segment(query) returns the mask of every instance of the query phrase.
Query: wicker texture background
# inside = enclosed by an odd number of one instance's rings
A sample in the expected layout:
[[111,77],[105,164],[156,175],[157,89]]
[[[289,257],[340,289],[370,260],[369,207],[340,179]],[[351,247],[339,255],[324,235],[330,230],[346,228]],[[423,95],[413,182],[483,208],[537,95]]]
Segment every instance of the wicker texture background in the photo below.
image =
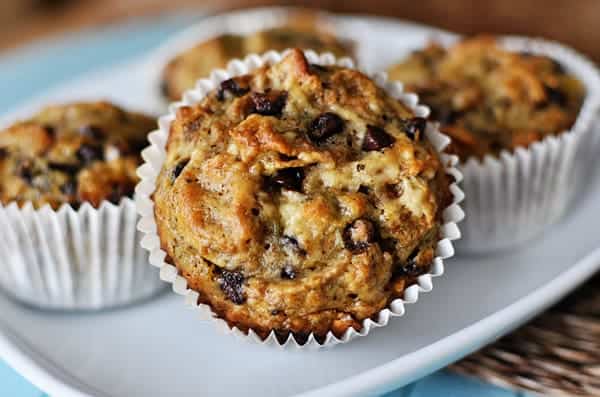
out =
[[600,396],[600,274],[592,279],[559,304],[525,326],[462,361],[453,365],[449,368],[458,373],[481,378],[486,381],[501,386],[515,389],[526,390],[552,396]]

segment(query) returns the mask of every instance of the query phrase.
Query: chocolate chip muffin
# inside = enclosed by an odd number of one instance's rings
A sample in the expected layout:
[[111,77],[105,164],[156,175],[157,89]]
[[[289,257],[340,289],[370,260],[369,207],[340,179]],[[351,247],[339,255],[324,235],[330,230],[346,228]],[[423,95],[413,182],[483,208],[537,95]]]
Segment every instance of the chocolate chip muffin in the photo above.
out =
[[345,43],[323,30],[317,29],[314,25],[296,23],[289,26],[279,27],[257,32],[246,36],[229,34],[222,35],[199,44],[178,55],[169,62],[162,73],[162,87],[163,95],[168,99],[174,101],[180,99],[184,91],[193,88],[197,80],[208,76],[212,70],[225,67],[229,59],[242,58],[252,53],[261,54],[270,50],[282,51],[286,49],[296,47],[304,49],[312,49],[318,53],[331,52],[337,56],[349,56],[352,52],[349,44]]
[[140,151],[146,144],[146,134],[156,126],[155,120],[144,115],[127,112],[107,102],[77,103],[48,107],[28,120],[16,123],[0,133],[0,200],[5,205],[15,201],[20,205],[30,202],[37,208],[47,204],[56,210],[65,202],[76,208],[83,202],[88,202],[97,208],[104,199],[117,204],[122,197],[131,197],[137,180],[136,169],[141,162]]
[[530,53],[516,53],[503,49],[492,36],[477,36],[458,43],[448,49],[436,43],[413,53],[408,59],[389,69],[389,78],[402,81],[409,91],[417,92],[420,99],[432,109],[432,118],[442,122],[441,130],[454,139],[451,150],[463,160],[473,157],[481,158],[488,154],[496,156],[503,150],[512,151],[519,147],[525,147],[550,135],[559,134],[569,129],[575,121],[581,107],[585,93],[582,84],[555,61],[547,57]]
[[244,332],[251,328],[264,338],[273,330],[283,340],[291,332],[300,342],[312,332],[320,341],[330,330],[339,337],[351,327],[361,330],[363,320],[376,315],[421,275],[428,272],[439,237],[442,212],[450,202],[449,182],[437,153],[424,136],[426,122],[360,72],[344,67],[309,64],[300,49],[288,53],[281,62],[226,81],[196,105],[180,107],[170,127],[164,164],[158,178],[153,196],[156,223],[166,261],[176,266],[191,288],[199,293],[199,303],[209,304],[217,315]]

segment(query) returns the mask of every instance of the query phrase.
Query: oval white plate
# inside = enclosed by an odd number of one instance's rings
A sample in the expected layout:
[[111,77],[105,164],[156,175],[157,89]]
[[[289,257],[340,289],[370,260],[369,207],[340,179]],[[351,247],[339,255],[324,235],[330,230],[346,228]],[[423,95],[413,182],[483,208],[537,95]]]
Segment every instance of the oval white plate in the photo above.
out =
[[[167,295],[148,303],[122,310],[95,314],[43,313],[19,306],[0,294],[0,355],[32,382],[52,395],[61,397],[82,396],[122,397],[137,396],[259,395],[264,396],[310,395],[315,396],[362,396],[383,393],[430,373],[454,361],[516,327],[558,300],[600,268],[600,237],[597,233],[600,217],[600,175],[592,175],[572,212],[544,236],[520,250],[490,257],[459,257],[448,262],[446,276],[438,281],[434,292],[423,296],[419,304],[409,307],[406,316],[365,338],[325,351],[285,351],[242,343],[227,335],[220,335],[210,323],[199,321],[192,310],[182,305],[176,296]],[[15,113],[0,119],[2,124],[30,112],[44,102],[101,97],[141,110],[160,112],[161,103],[145,80],[148,59],[143,59],[88,75],[36,99]],[[370,32],[359,54],[403,54],[401,45],[391,38],[419,34],[424,40],[435,31],[414,25],[371,18],[353,18],[346,21]],[[391,61],[390,55],[384,55],[367,66],[376,67]]]

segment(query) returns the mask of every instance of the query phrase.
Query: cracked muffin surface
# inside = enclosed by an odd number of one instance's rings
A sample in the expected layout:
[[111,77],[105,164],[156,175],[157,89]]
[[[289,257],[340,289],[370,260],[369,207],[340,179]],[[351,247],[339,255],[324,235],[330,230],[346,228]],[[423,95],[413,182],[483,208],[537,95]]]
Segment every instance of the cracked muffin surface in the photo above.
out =
[[246,35],[225,34],[200,43],[176,56],[167,64],[162,73],[162,90],[165,97],[170,100],[179,100],[185,91],[193,88],[198,79],[207,77],[212,70],[225,67],[230,59],[241,59],[250,54],[261,54],[270,50],[281,51],[290,48],[312,49],[318,53],[331,52],[337,56],[352,56],[351,46],[347,43],[340,40],[325,30],[317,28],[315,18],[306,16],[301,18],[296,18],[286,26],[273,28]]
[[374,316],[430,268],[439,235],[442,213],[450,201],[449,182],[438,154],[424,136],[426,123],[359,71],[340,67],[309,64],[300,50],[293,50],[280,62],[225,81],[199,103],[179,108],[170,127],[164,162],[153,197],[158,233],[168,261],[176,266],[191,288],[199,293],[199,302],[209,304],[218,316],[245,332],[250,328],[264,337],[273,329],[280,338],[293,333],[299,340],[311,333],[323,338],[330,330],[339,337],[350,327],[361,329],[362,320]]
[[76,208],[83,202],[88,202],[97,208],[104,199],[117,204],[122,197],[131,197],[137,180],[136,169],[141,162],[140,150],[147,145],[146,136],[156,125],[154,119],[138,113],[127,112],[107,102],[75,103],[47,107],[29,119],[15,123],[0,132],[0,199],[5,205],[16,201],[20,206],[30,201],[36,209],[46,204],[57,210],[65,202]]
[[421,101],[432,109],[431,119],[441,121],[441,131],[452,137],[453,143],[449,151],[458,155],[463,161],[471,157],[482,158],[487,154],[497,156],[503,150],[512,151],[519,147],[525,147],[550,135],[560,134],[571,128],[576,119],[582,104],[585,92],[581,83],[557,62],[545,56],[522,52],[511,52],[502,48],[493,36],[477,36],[458,43],[448,48],[432,43],[422,50],[416,51],[403,62],[391,67],[388,72],[390,78],[404,83],[407,90],[417,93]]

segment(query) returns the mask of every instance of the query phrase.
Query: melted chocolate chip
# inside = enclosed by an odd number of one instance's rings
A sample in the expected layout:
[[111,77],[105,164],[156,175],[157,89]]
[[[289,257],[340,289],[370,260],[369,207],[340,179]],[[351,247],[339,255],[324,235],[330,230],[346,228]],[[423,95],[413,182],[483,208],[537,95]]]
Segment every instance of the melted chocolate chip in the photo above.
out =
[[116,205],[118,205],[122,197],[129,197],[133,196],[134,190],[134,186],[127,184],[114,184],[111,191],[107,197],[107,200]]
[[233,303],[238,305],[244,303],[246,299],[244,295],[243,290],[244,276],[239,272],[232,272],[222,269],[220,271],[220,276],[217,280],[220,285],[221,289],[228,299],[232,301]]
[[416,117],[409,119],[404,122],[404,129],[408,137],[414,140],[416,140],[425,133],[426,125],[427,122],[425,118],[419,117]]
[[16,174],[25,181],[30,185],[32,181],[34,176],[33,168],[33,164],[28,160],[24,160],[26,161],[21,161],[18,165],[16,169]]
[[44,125],[43,128],[49,136],[54,137],[56,133],[56,131],[54,127],[50,125]]
[[79,148],[76,153],[78,159],[84,164],[88,164],[94,161],[101,160],[104,158],[102,147],[95,145],[85,144],[84,142]]
[[562,107],[566,106],[566,105],[568,101],[567,96],[561,91],[555,88],[545,85],[544,87],[548,103],[555,104]]
[[5,148],[0,148],[0,159],[4,159],[4,158],[8,157],[8,150]]
[[356,165],[356,170],[360,172],[364,171],[366,167],[365,166],[364,164],[360,164],[360,163]]
[[286,279],[290,280],[295,279],[297,275],[295,271],[291,266],[288,265],[281,269],[281,273],[280,275],[282,279]]
[[185,159],[176,164],[176,165],[173,169],[171,175],[171,180],[174,181],[180,175],[182,171],[188,163],[189,161],[189,159]]
[[310,124],[308,134],[309,138],[314,142],[318,143],[323,141],[330,137],[343,131],[344,127],[344,122],[337,114],[330,112],[325,112],[316,117]]
[[354,253],[359,253],[363,251],[375,241],[376,235],[375,227],[371,221],[364,219],[357,219],[345,227],[342,237],[346,248]]
[[358,192],[368,195],[370,192],[370,190],[368,186],[364,185],[360,185],[358,189]]
[[296,160],[299,158],[296,156],[289,156],[282,153],[279,153],[278,155],[281,161],[286,161],[284,162]]
[[327,72],[328,70],[329,69],[325,66],[313,63],[309,65],[309,71],[313,73],[318,72]]
[[225,92],[229,92],[233,95],[238,97],[244,95],[249,92],[249,88],[240,86],[238,82],[232,78],[231,79],[225,80],[221,83],[217,91],[217,99],[221,101],[225,99]]
[[81,135],[89,138],[98,140],[103,138],[104,136],[104,131],[100,127],[92,125],[86,125],[79,128],[79,132]]
[[280,240],[281,240],[281,244],[291,249],[295,252],[301,255],[306,255],[306,251],[300,247],[300,245],[297,239],[293,237],[285,235],[283,235]]
[[49,162],[48,164],[48,168],[52,170],[54,170],[66,173],[70,175],[75,175],[79,172],[80,168],[78,164],[56,163],[58,162]]
[[267,116],[279,116],[285,106],[287,99],[287,92],[278,92],[272,91],[265,93],[252,93],[250,97],[252,102],[252,106],[251,113],[255,113]]
[[271,191],[275,189],[272,188],[278,188],[297,191],[300,192],[302,191],[302,187],[304,176],[304,169],[301,167],[293,167],[279,170],[274,176],[269,177],[265,177],[265,185],[266,189]]
[[404,264],[402,264],[397,268],[395,272],[394,272],[396,276],[402,276],[415,277],[421,274],[421,270],[417,264],[416,259],[419,250],[415,249],[409,256]]
[[391,198],[397,198],[401,197],[404,191],[403,185],[399,184],[386,184],[385,187],[385,191],[388,197]]
[[381,150],[392,145],[395,141],[394,137],[390,135],[383,129],[372,125],[368,125],[363,142],[362,149],[365,151],[372,151]]

